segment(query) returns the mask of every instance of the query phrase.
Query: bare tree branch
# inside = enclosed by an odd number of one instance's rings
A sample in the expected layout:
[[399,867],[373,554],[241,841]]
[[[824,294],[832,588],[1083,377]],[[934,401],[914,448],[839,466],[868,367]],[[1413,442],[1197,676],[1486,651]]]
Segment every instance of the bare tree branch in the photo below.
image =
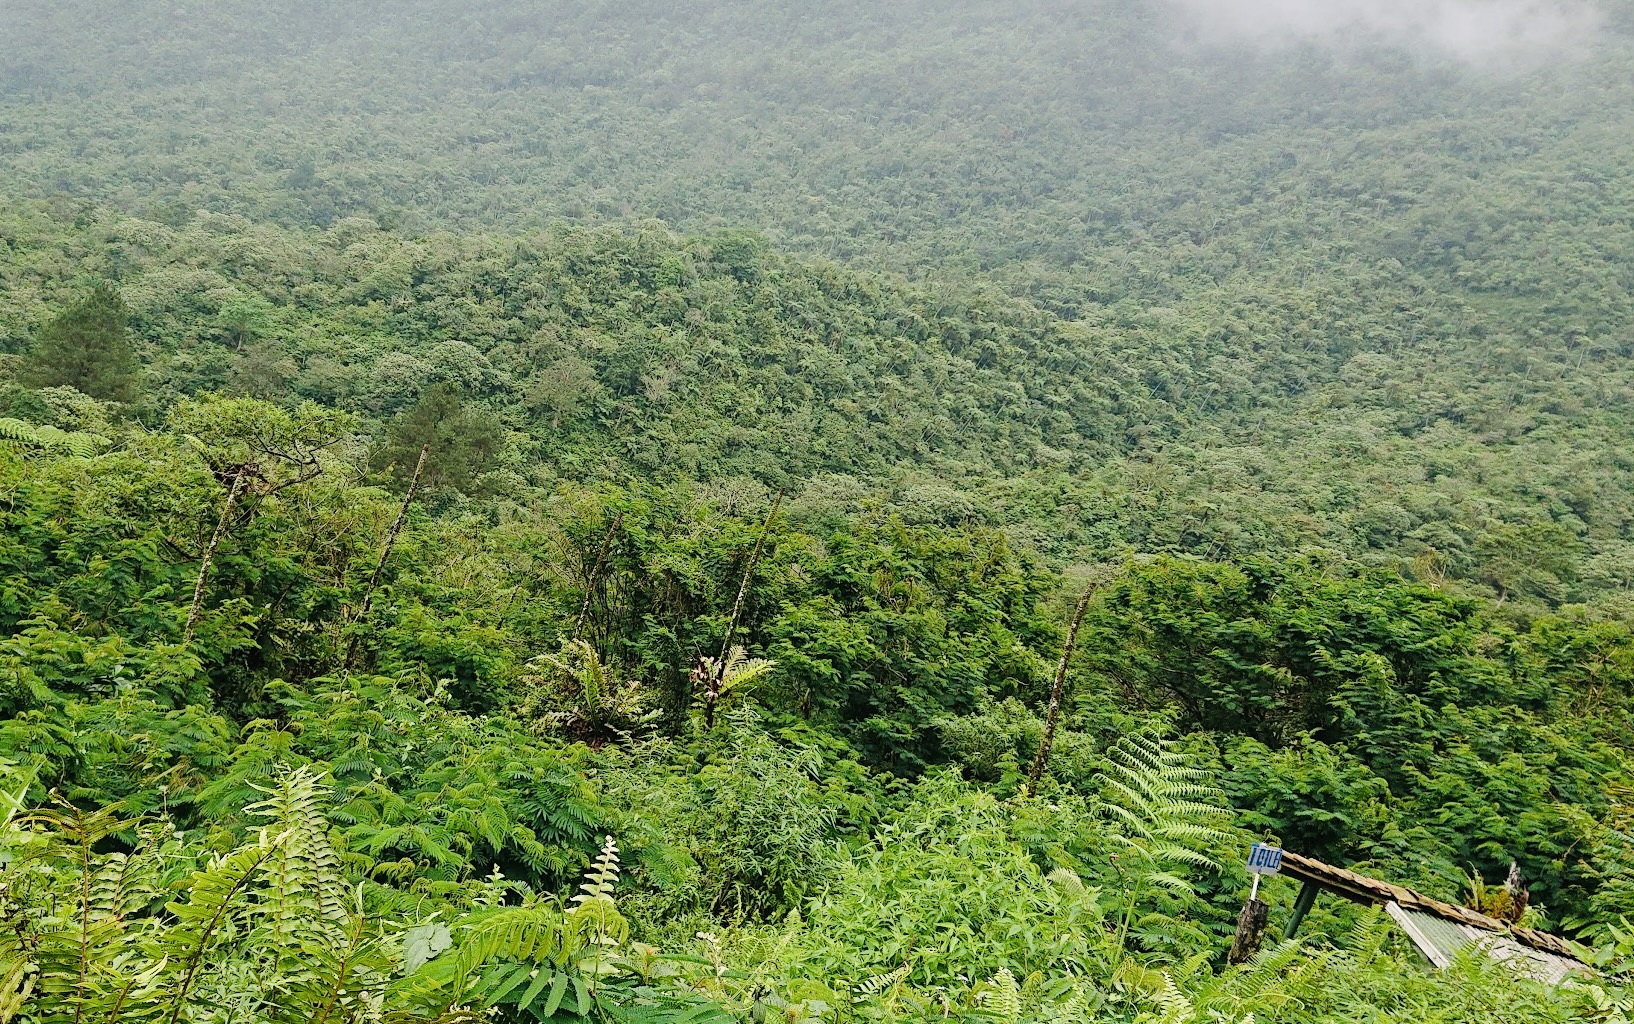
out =
[[1092,585],[1080,598],[1074,612],[1054,678],[1046,718],[1045,728],[1037,754],[1030,768],[1023,792],[1029,796],[1034,794],[1049,759],[1057,726],[1069,662],[1074,651],[1079,630],[1090,601],[1098,587]]
[[[410,483],[367,586],[363,602],[357,615],[352,621],[353,626],[361,624],[372,606],[372,600],[382,576],[384,568],[404,524],[429,454],[430,446],[423,444]],[[361,636],[355,632],[349,641],[344,664],[348,668],[353,666]]]
[[184,643],[189,643],[193,640],[200,615],[210,569],[216,552],[226,533],[236,504],[244,488],[254,471],[252,466],[241,466],[232,475],[232,480],[215,530],[203,552],[190,608],[184,630]]

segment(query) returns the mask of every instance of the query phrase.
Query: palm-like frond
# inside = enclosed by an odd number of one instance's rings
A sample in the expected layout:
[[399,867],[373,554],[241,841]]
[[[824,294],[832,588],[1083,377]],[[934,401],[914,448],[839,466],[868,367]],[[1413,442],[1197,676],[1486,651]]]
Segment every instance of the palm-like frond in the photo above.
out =
[[729,652],[723,664],[712,658],[703,659],[709,670],[714,672],[718,681],[716,685],[718,697],[722,699],[745,691],[768,674],[775,668],[775,662],[768,659],[749,658],[743,646],[733,646]]
[[0,417],[0,447],[23,451],[36,450],[59,452],[78,458],[90,458],[109,448],[112,442],[100,435],[79,431],[66,431],[53,426],[32,424],[15,418]]
[[1120,842],[1139,851],[1154,869],[1153,882],[1181,889],[1189,884],[1164,868],[1181,865],[1217,871],[1217,863],[1204,851],[1210,846],[1225,841],[1222,793],[1207,783],[1207,772],[1193,765],[1171,740],[1137,735],[1123,738],[1107,752],[1108,765],[1098,778],[1102,788],[1101,813],[1116,824]]

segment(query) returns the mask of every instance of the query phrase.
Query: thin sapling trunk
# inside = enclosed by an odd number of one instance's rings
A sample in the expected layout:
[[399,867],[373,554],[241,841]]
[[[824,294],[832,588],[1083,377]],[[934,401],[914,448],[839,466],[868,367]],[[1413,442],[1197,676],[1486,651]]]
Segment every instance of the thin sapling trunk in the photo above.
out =
[[[423,445],[406,493],[366,588],[364,599],[358,614],[353,621],[354,625],[360,624],[367,615],[372,605],[372,600],[381,579],[386,564],[403,527],[429,454],[429,445]],[[352,667],[356,655],[360,637],[355,632],[348,645],[345,662],[347,668]]]
[[209,575],[215,554],[228,530],[230,521],[240,496],[250,475],[248,467],[241,467],[233,473],[232,479],[218,523],[202,554],[191,605],[184,629],[184,643],[192,643],[201,611]]
[[1045,727],[1037,754],[1029,771],[1024,791],[1029,797],[1035,793],[1039,781],[1047,766],[1059,717],[1069,662],[1074,651],[1078,633],[1089,603],[1095,591],[1093,585],[1080,599],[1075,609],[1054,678],[1046,716]]

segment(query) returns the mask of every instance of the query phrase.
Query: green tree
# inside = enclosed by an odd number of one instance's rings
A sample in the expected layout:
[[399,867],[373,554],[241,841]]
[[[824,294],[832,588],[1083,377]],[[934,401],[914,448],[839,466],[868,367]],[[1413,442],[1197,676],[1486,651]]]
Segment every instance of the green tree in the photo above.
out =
[[470,492],[478,476],[490,467],[503,444],[502,426],[491,412],[467,403],[458,388],[449,384],[439,384],[427,389],[418,401],[390,424],[385,441],[376,454],[376,466],[406,486],[423,445],[431,449],[421,478],[426,487],[447,487]]
[[314,480],[323,470],[323,453],[343,439],[351,418],[307,401],[292,412],[254,399],[208,397],[181,401],[172,411],[170,424],[198,447],[213,476],[227,488],[215,530],[203,549],[192,602],[184,631],[185,640],[192,641],[202,608],[211,565],[217,549],[234,525],[247,525],[265,501],[279,492]]
[[134,395],[139,365],[127,334],[129,312],[115,285],[103,281],[44,326],[24,365],[24,381],[39,387],[68,385],[91,397],[128,403]]

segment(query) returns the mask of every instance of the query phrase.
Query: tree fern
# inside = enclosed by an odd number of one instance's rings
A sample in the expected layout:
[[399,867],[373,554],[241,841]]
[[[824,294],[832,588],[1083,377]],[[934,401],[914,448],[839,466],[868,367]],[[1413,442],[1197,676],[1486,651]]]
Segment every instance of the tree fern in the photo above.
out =
[[107,449],[111,443],[107,438],[91,433],[79,431],[66,431],[50,425],[37,425],[13,418],[0,417],[0,447],[21,451],[40,450],[62,453],[78,458],[89,458]]

